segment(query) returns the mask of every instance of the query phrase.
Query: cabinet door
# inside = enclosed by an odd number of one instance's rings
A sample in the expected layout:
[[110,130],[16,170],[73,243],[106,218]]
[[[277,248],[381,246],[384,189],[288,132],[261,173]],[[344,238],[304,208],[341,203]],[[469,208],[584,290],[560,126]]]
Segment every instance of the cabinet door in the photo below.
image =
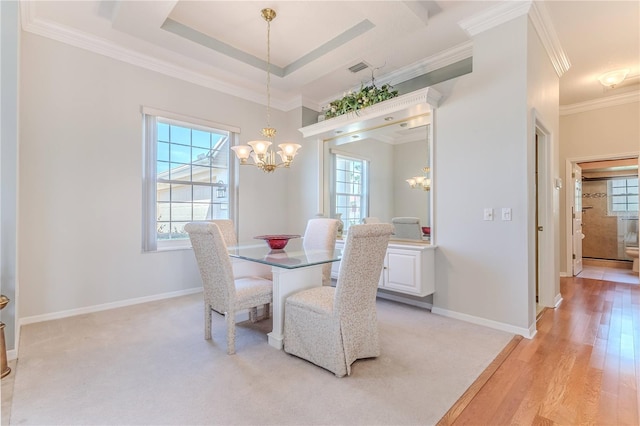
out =
[[421,276],[420,252],[418,251],[395,249],[387,249],[385,276],[385,280],[383,288],[411,294],[420,294]]

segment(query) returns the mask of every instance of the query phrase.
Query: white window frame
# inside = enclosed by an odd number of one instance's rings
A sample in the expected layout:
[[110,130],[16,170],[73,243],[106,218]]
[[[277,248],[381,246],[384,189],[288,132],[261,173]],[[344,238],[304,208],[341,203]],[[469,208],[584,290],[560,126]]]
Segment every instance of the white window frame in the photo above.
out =
[[[369,175],[370,161],[369,159],[353,155],[352,153],[348,153],[332,149],[331,152],[331,173],[330,177],[331,189],[330,193],[335,195],[331,196],[330,205],[331,210],[334,216],[340,213],[337,209],[337,197],[345,194],[337,192],[337,157],[353,161],[362,162],[363,166],[362,175],[362,191],[359,197],[361,197],[360,214],[358,222],[359,224],[363,218],[368,216],[369,206]],[[348,217],[343,214],[341,218],[344,224],[344,232],[348,232],[348,229],[351,224]]]
[[[624,194],[613,194],[613,181],[618,180],[631,180],[636,179],[637,182],[638,180],[637,178],[629,177],[622,177],[618,178],[614,178],[607,181],[607,202],[608,216],[618,216],[633,217],[638,218],[638,210],[629,210],[628,207],[629,207],[628,202],[629,201],[625,202],[627,208],[623,211],[613,211],[613,200],[614,196],[618,196],[622,195],[624,196],[635,195],[630,193]],[[625,187],[629,187],[625,183]]]
[[[142,191],[143,195],[142,216],[142,252],[151,252],[178,249],[186,249],[191,248],[190,240],[176,240],[158,241],[157,236],[157,131],[157,121],[160,117],[164,121],[172,121],[179,125],[187,126],[193,128],[198,128],[205,131],[220,130],[229,132],[229,147],[236,145],[240,132],[239,128],[202,119],[182,115],[144,106],[141,108],[143,127],[143,168]],[[233,152],[229,148],[229,180],[227,188],[227,195],[229,199],[229,218],[237,225],[238,210],[237,205],[237,191],[238,173],[235,164]]]

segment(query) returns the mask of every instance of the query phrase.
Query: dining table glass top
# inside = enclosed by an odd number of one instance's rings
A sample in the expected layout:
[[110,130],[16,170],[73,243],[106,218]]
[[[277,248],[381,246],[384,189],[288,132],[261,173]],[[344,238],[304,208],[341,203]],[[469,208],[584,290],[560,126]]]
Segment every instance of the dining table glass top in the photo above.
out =
[[273,250],[264,242],[243,242],[236,245],[227,247],[230,256],[232,257],[265,264],[268,265],[288,269],[293,269],[332,262],[341,260],[342,251],[338,249],[331,250],[309,249],[304,248],[302,239],[294,239],[289,241],[284,249],[277,250]]

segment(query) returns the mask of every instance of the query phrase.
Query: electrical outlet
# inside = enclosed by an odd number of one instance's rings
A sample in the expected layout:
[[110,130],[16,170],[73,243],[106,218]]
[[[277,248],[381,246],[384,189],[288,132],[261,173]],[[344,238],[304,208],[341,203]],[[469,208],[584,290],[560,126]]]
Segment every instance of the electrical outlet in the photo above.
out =
[[511,208],[502,208],[502,220],[505,221],[511,221],[512,219],[512,212]]

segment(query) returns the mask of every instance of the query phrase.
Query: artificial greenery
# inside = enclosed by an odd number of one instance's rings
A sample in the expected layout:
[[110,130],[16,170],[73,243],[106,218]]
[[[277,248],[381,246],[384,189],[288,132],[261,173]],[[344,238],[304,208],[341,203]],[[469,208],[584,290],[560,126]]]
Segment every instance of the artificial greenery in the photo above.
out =
[[324,115],[326,119],[336,117],[350,112],[354,112],[380,102],[396,97],[398,94],[398,90],[393,90],[389,84],[385,84],[378,88],[373,81],[371,84],[366,86],[362,85],[359,91],[355,92],[348,91],[342,98],[332,101],[324,110]]

